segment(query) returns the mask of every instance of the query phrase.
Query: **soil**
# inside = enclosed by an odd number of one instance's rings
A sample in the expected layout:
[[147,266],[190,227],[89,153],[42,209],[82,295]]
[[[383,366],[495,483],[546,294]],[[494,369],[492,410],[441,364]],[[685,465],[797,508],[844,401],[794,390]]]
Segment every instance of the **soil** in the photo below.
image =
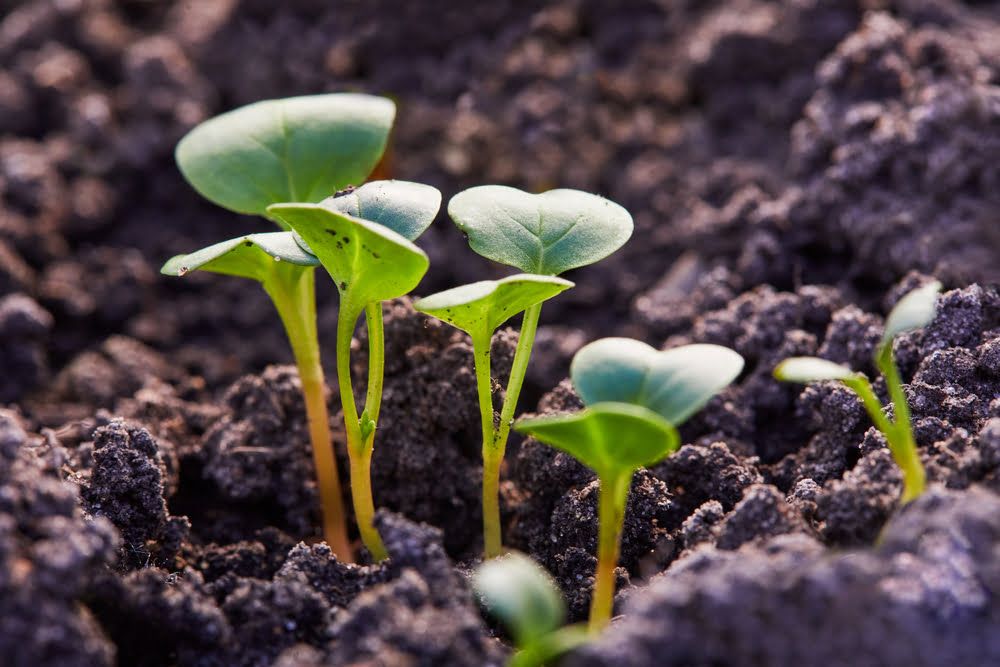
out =
[[[566,665],[1000,665],[1000,225],[1000,9],[995,3],[951,0],[654,1],[567,0],[478,4],[227,0],[153,4],[136,0],[0,0],[0,654],[9,665],[501,665],[510,652],[507,636],[480,613],[467,583],[480,546],[478,413],[468,338],[413,311],[406,298],[385,304],[387,351],[385,397],[373,467],[377,522],[391,557],[380,564],[339,562],[317,536],[318,511],[299,383],[284,334],[263,292],[241,281],[197,274],[178,281],[156,273],[168,256],[268,225],[214,208],[186,186],[173,164],[172,147],[189,127],[223,110],[264,98],[344,89],[391,95],[400,109],[382,175],[427,182],[449,197],[467,186],[496,182],[534,190],[568,186],[605,194],[633,212],[635,237],[615,256],[569,275],[578,286],[546,304],[521,406],[523,412],[563,412],[580,406],[565,375],[577,348],[602,335],[630,335],[662,348],[698,341],[728,345],[746,357],[745,373],[680,430],[684,446],[666,461],[635,475],[626,518],[615,623],[595,641],[563,658]],[[585,617],[593,581],[597,483],[585,467],[532,440],[513,439],[501,481],[505,540],[549,568],[564,591],[572,621]],[[851,394],[837,384],[779,385],[770,372],[784,356],[813,353],[869,373],[886,312],[905,292],[934,277],[946,285],[933,323],[898,340],[896,349],[931,490],[906,508],[897,506],[902,481],[882,438]],[[443,213],[420,241],[432,262],[418,295],[504,272],[475,255]],[[328,375],[333,374],[336,291],[319,279],[320,329]],[[493,340],[498,402],[517,336],[516,322]],[[331,426],[344,459],[338,391],[330,387]],[[364,365],[365,333],[359,329],[356,363]]]

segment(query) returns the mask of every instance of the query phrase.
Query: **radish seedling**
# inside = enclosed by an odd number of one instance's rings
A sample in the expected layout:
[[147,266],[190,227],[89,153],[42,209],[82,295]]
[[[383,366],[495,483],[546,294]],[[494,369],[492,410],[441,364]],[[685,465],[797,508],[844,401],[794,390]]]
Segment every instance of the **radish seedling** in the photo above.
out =
[[[625,208],[596,195],[564,188],[535,195],[505,186],[479,186],[461,192],[449,201],[448,214],[467,236],[472,250],[489,259],[518,268],[525,273],[500,281],[486,281],[448,291],[416,302],[415,307],[438,317],[470,333],[473,338],[479,399],[483,422],[483,496],[484,554],[488,558],[501,554],[501,531],[498,496],[499,474],[514,413],[526,373],[543,301],[572,286],[570,282],[551,279],[563,272],[597,262],[621,247],[632,234],[633,220]],[[497,326],[523,310],[521,329],[498,423],[494,426],[489,359],[490,337]]]
[[588,625],[592,632],[599,630],[610,620],[614,593],[614,570],[617,564],[627,496],[636,469],[656,463],[675,451],[680,443],[676,428],[739,375],[745,363],[740,355],[725,347],[701,344],[683,346],[661,352],[641,342],[623,338],[605,338],[587,345],[576,354],[570,368],[573,386],[587,407],[578,413],[546,416],[519,420],[516,429],[570,454],[594,471],[600,481],[598,508],[598,559]]
[[[351,94],[329,94],[258,102],[221,115],[198,125],[181,140],[175,153],[178,166],[189,183],[203,196],[222,207],[242,213],[265,215],[268,206],[277,202],[318,201],[349,184],[362,182],[376,165],[384,150],[395,112],[394,103],[384,98]],[[340,485],[330,432],[316,325],[314,270],[319,261],[300,247],[289,231],[238,237],[168,261],[161,272],[180,276],[197,269],[254,279],[262,284],[278,311],[292,347],[302,385],[323,518],[323,534],[334,553],[342,560],[352,561]]]
[[857,394],[875,425],[884,435],[894,459],[902,471],[904,486],[901,501],[905,504],[919,496],[925,489],[926,475],[917,451],[912,429],[909,409],[898,368],[893,357],[893,340],[899,333],[921,328],[934,319],[937,296],[941,288],[940,282],[933,281],[906,294],[891,311],[886,321],[884,334],[874,356],[874,363],[884,377],[893,409],[893,419],[887,417],[869,381],[865,375],[846,366],[817,357],[794,357],[783,360],[774,370],[774,376],[781,381],[808,383],[825,380],[838,380]]
[[537,667],[555,659],[564,653],[586,642],[588,636],[585,628],[580,625],[563,626],[566,615],[565,603],[557,585],[543,568],[523,554],[512,552],[485,562],[477,569],[473,579],[473,585],[483,605],[490,613],[498,618],[508,630],[518,650],[507,663],[507,667]]
[[[370,467],[382,395],[384,363],[384,340],[381,302],[404,295],[416,286],[428,269],[429,261],[426,254],[412,243],[431,224],[440,206],[441,195],[434,187],[400,181],[378,181],[317,204],[276,203],[267,209],[268,214],[292,228],[300,245],[316,256],[334,281],[340,296],[337,333],[337,370],[350,458],[351,489],[356,518],[364,543],[375,560],[384,559],[388,554],[373,523],[374,505],[370,479]],[[357,412],[350,367],[350,348],[355,326],[363,312],[368,327],[369,351],[366,401],[361,415]]]

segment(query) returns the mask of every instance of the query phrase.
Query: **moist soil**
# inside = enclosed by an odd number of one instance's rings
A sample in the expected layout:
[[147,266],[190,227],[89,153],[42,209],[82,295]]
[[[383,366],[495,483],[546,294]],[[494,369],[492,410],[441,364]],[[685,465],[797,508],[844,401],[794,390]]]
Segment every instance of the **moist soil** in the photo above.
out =
[[[601,193],[630,209],[637,225],[632,241],[610,259],[570,275],[577,287],[546,304],[520,411],[550,413],[579,408],[566,372],[574,350],[595,337],[627,334],[664,349],[693,341],[730,345],[748,361],[743,375],[682,428],[681,450],[635,477],[625,522],[615,621],[597,640],[563,658],[564,665],[996,665],[1000,659],[1000,16],[996,3],[948,0],[767,0],[420,3],[222,0],[176,3],[99,0],[0,0],[0,654],[8,665],[501,665],[510,653],[507,636],[479,614],[467,580],[480,547],[478,415],[470,345],[464,335],[414,312],[406,298],[385,304],[387,347],[385,395],[372,474],[387,562],[340,563],[316,534],[318,511],[300,387],[280,325],[262,291],[242,281],[197,274],[180,281],[157,275],[164,258],[267,225],[213,208],[182,183],[171,150],[184,131],[211,115],[258,99],[341,89],[389,94],[400,106],[391,146],[379,174],[437,185],[448,198],[467,186],[496,182],[536,190],[567,186]],[[572,621],[585,618],[595,562],[597,484],[589,472],[563,453],[515,437],[502,474],[504,539],[548,567],[564,591]],[[904,293],[935,277],[946,287],[930,326],[899,338],[896,348],[930,491],[901,510],[899,471],[859,403],[839,385],[791,386],[771,379],[773,366],[786,355],[818,355],[869,373],[886,312]],[[443,213],[421,241],[433,264],[417,295],[503,273],[472,253]],[[320,280],[320,333],[331,376],[337,299]],[[497,401],[517,338],[516,322],[493,340]],[[330,388],[331,426],[344,459],[339,396]],[[364,330],[358,331],[357,364],[364,364]]]

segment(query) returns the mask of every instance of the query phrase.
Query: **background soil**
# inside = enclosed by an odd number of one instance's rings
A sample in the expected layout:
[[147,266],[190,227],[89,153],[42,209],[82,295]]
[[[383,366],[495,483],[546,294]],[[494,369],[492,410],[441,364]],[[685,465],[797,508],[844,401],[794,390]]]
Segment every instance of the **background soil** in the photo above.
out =
[[[180,664],[185,665],[500,664],[508,651],[479,616],[463,573],[479,548],[477,415],[469,345],[461,334],[414,314],[405,299],[386,305],[387,392],[373,476],[390,562],[362,567],[339,564],[315,538],[316,506],[298,382],[278,320],[262,292],[240,281],[196,274],[179,281],[157,275],[164,258],[267,225],[201,202],[173,166],[172,147],[190,126],[225,109],[267,97],[357,89],[394,97],[400,108],[383,174],[435,184],[447,198],[467,186],[497,181],[533,190],[570,186],[600,193],[628,207],[637,222],[633,240],[608,261],[571,274],[578,287],[546,305],[522,407],[527,410],[572,410],[578,403],[564,377],[573,351],[598,335],[630,335],[662,347],[697,341],[730,345],[749,361],[743,377],[682,430],[686,444],[674,457],[635,478],[619,576],[624,617],[595,644],[567,658],[569,664],[784,665],[984,665],[1000,663],[1000,293],[1000,6],[991,2],[855,0],[492,3],[216,0],[171,3],[134,0],[0,0],[0,407],[0,579],[0,653],[16,665]],[[932,493],[902,512],[894,507],[901,482],[881,439],[850,395],[835,386],[791,387],[769,378],[775,362],[791,354],[817,354],[868,371],[884,314],[903,293],[933,275],[947,286],[935,323],[897,344]],[[585,615],[593,566],[596,484],[574,461],[530,441],[512,450],[503,482],[507,541],[545,563],[563,587],[574,619]],[[418,295],[502,272],[476,256],[443,214],[421,240],[433,263]],[[504,330],[493,343],[501,378],[517,334]],[[334,330],[336,299],[321,288],[321,332]],[[329,366],[333,336],[322,336]]]

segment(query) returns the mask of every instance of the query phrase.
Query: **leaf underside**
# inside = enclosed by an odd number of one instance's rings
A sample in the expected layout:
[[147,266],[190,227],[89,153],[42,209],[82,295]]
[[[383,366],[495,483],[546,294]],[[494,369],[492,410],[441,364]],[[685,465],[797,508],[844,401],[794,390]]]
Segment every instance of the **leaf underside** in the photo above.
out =
[[434,220],[440,208],[442,194],[434,187],[419,183],[395,180],[369,182],[343,195],[326,198],[320,202],[323,206],[344,214],[378,223],[394,231],[410,241],[416,240]]
[[263,215],[268,205],[281,202],[317,202],[348,185],[363,182],[374,168],[383,153],[395,113],[395,105],[389,99],[368,95],[339,93],[260,101],[217,116],[198,125],[181,140],[175,152],[176,161],[185,178],[204,197],[225,208],[242,213]]
[[633,227],[631,215],[622,207],[599,196],[571,189],[558,189],[539,194],[532,194],[511,187],[490,185],[471,188],[458,194],[449,201],[448,213],[457,225],[468,237],[470,245],[475,252],[492,260],[516,267],[526,273],[557,275],[571,269],[597,262],[621,247],[631,235]]
[[858,375],[849,367],[824,359],[816,357],[790,357],[779,363],[774,370],[774,377],[782,381],[802,383],[807,383],[828,380],[850,380]]
[[417,300],[413,305],[415,309],[440,319],[474,336],[491,333],[508,319],[534,305],[550,298],[573,286],[572,282],[557,277],[529,274],[518,274],[503,279],[482,281],[454,288]]
[[571,367],[571,376],[574,386],[584,402],[589,405],[607,401],[627,403],[643,406],[655,412],[672,424],[679,425],[737,377],[745,364],[740,354],[722,346],[702,344],[686,345],[661,352],[642,342],[625,338],[606,338],[588,344],[575,355]]
[[246,235],[218,243],[188,254],[176,256],[167,261],[161,269],[161,274],[182,276],[192,271],[199,270],[263,281],[273,268],[275,261],[306,267],[318,266],[319,261],[316,257],[304,251],[295,240],[291,232],[274,232]]
[[935,280],[909,292],[899,300],[886,319],[884,334],[881,345],[891,342],[895,336],[906,331],[922,328],[931,322],[935,318],[937,298],[942,286],[940,282]]
[[577,413],[522,419],[515,423],[515,429],[569,454],[595,471],[600,478],[612,477],[658,462],[679,448],[679,437],[675,428],[657,413],[638,405],[613,402],[603,402],[591,405]]
[[351,299],[358,306],[402,296],[415,288],[429,267],[428,257],[422,250],[397,233],[379,224],[333,211],[319,204],[277,204],[268,208],[268,213],[289,225],[305,242],[330,274],[342,295]]

